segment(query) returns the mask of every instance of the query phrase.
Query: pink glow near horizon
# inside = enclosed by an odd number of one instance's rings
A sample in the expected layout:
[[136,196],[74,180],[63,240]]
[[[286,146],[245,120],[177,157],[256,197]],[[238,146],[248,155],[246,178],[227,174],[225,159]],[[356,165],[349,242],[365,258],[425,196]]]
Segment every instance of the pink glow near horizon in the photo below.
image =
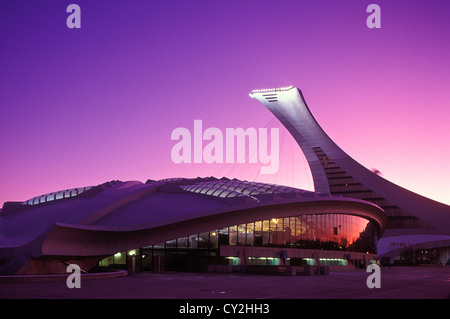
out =
[[25,200],[34,196],[62,189],[99,184],[109,180],[146,180],[172,177],[223,176],[289,185],[312,190],[312,181],[302,153],[285,131],[281,148],[279,173],[271,176],[258,175],[259,165],[215,164],[174,164],[169,154],[175,142],[170,139],[171,131],[178,127],[193,128],[194,119],[201,119],[205,127],[232,128],[265,127],[274,117],[258,102],[247,96],[252,89],[293,85],[301,89],[313,114],[327,134],[347,153],[366,167],[379,169],[388,180],[433,199],[450,204],[450,136],[448,126],[450,115],[449,83],[450,79],[450,3],[446,1],[376,1],[382,9],[382,29],[368,29],[365,23],[367,1],[253,1],[231,2],[192,1],[167,3],[163,1],[110,2],[106,5],[79,0],[82,11],[82,29],[70,31],[65,25],[67,4],[56,1],[32,3],[21,1],[3,1],[0,5],[0,65],[2,84],[0,91],[2,122],[0,126],[0,202]]

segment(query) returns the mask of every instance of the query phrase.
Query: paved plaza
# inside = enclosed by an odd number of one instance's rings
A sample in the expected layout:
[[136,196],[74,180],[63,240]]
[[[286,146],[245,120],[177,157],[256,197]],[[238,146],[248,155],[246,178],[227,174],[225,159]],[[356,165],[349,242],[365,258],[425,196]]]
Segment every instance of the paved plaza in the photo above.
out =
[[8,283],[0,283],[0,299],[7,299],[446,299],[450,298],[450,267],[403,267],[381,268],[381,288],[368,288],[366,282],[370,273],[360,270],[341,272],[332,272],[328,275],[318,275],[308,276],[256,275],[233,273],[177,273],[173,272],[159,273],[140,273],[118,278],[87,280],[81,280],[81,288],[67,288],[65,280],[48,282]]

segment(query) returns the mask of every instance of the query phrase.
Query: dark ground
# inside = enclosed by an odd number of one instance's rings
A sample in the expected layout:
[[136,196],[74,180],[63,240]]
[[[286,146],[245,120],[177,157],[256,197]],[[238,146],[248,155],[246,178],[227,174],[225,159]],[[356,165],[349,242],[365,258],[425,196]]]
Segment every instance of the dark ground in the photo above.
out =
[[357,270],[350,272],[332,272],[328,275],[305,276],[255,275],[231,273],[140,273],[120,278],[88,280],[81,280],[81,288],[68,289],[65,280],[52,282],[12,283],[0,283],[0,299],[139,299],[337,299],[448,299],[450,295],[450,267],[443,267],[403,267],[381,268],[381,288],[375,288],[369,289],[366,284],[367,277],[371,274],[363,270]]

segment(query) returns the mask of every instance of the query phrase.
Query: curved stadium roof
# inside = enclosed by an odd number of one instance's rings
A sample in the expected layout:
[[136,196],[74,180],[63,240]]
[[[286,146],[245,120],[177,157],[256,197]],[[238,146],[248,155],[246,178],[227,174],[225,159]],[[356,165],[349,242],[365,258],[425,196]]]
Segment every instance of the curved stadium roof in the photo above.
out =
[[248,222],[269,218],[285,217],[292,214],[293,209],[297,215],[306,214],[341,213],[358,215],[376,221],[381,233],[384,229],[386,221],[384,212],[377,205],[360,200],[322,194],[278,185],[210,177],[193,179],[177,178],[158,180],[149,180],[145,183],[134,181],[123,182],[119,181],[108,182],[94,187],[85,187],[42,195],[19,203],[5,203],[0,214],[0,255],[38,257],[44,255],[89,256],[112,254],[116,252],[156,244],[179,237]]

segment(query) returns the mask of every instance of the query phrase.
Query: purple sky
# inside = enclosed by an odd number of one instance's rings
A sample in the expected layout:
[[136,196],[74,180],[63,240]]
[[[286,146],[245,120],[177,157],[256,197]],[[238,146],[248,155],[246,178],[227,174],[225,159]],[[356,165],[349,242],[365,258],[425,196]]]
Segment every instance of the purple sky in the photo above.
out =
[[[170,139],[171,131],[178,127],[193,129],[193,121],[201,118],[204,127],[230,128],[243,127],[280,127],[263,105],[247,96],[252,89],[293,85],[301,89],[313,114],[329,136],[351,156],[366,167],[379,169],[385,178],[422,195],[450,204],[450,91],[450,1],[381,0],[309,1],[196,1],[143,1],[43,0],[39,1],[1,0],[0,5],[0,99],[1,113],[0,136],[0,202],[25,200],[37,195],[68,188],[95,185],[111,180],[145,180],[172,177],[221,176],[291,185],[312,190],[311,177],[301,152],[285,132],[281,134],[282,143],[279,174],[259,177],[258,165],[206,164],[174,164],[169,154],[175,142]],[[68,29],[66,8],[71,2],[81,6],[81,29]],[[366,8],[371,2],[381,6],[381,29],[368,29]]]

